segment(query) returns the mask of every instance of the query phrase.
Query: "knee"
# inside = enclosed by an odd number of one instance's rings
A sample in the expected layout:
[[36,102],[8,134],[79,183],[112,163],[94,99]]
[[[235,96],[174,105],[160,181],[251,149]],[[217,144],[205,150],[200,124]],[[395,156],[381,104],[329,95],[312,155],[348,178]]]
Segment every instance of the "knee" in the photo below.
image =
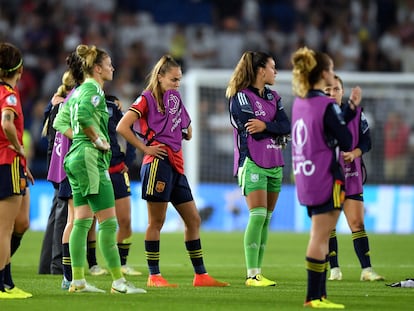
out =
[[150,228],[159,231],[161,231],[162,228],[165,220],[165,217],[161,219],[151,219],[153,220],[149,221],[148,226]]
[[19,234],[23,234],[28,230],[30,226],[30,222],[29,219],[21,219],[15,223],[13,231]]
[[131,218],[129,217],[120,217],[116,220],[118,221],[118,225],[121,230],[123,229],[127,229],[131,227]]
[[199,229],[201,225],[201,218],[198,214],[192,218],[186,225],[189,230],[199,230]]
[[356,232],[365,230],[364,222],[361,220],[355,220],[350,223],[350,228],[352,232]]

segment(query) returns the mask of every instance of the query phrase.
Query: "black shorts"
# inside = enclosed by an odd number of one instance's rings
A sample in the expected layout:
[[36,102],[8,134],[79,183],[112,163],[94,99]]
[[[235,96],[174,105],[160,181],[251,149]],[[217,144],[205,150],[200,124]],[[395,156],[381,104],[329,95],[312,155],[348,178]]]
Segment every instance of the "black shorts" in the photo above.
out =
[[114,173],[110,174],[110,176],[112,183],[114,191],[115,200],[130,196],[131,194],[130,180],[127,172],[123,173]]
[[175,171],[167,159],[162,160],[157,158],[150,163],[142,165],[141,169],[142,191],[142,199],[152,202],[171,202],[174,206],[183,203],[194,200],[186,176]]
[[24,170],[20,163],[19,157],[16,157],[12,164],[4,164],[0,165],[0,174],[1,178],[0,187],[0,199],[4,199],[11,196],[16,195],[24,195],[26,189],[27,183],[27,179],[25,175]]
[[364,201],[363,194],[364,193],[360,193],[360,194],[349,195],[348,197],[348,195],[344,198],[349,199],[350,199],[363,202]]
[[311,206],[307,206],[307,212],[309,217],[313,217],[311,216],[315,215],[329,212],[333,210],[342,210],[343,204],[343,202],[345,198],[345,194],[343,186],[343,184],[334,183],[332,194],[331,198],[326,202],[322,204],[318,205]]

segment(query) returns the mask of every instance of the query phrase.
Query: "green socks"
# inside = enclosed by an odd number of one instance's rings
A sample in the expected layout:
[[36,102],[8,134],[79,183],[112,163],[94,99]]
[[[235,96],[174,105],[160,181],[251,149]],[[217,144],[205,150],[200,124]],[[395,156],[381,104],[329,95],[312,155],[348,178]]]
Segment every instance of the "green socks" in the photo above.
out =
[[117,245],[116,236],[117,222],[116,217],[112,217],[107,219],[99,224],[99,232],[98,236],[100,249],[104,258],[106,261],[107,266],[111,273],[114,280],[122,278],[120,259]]
[[267,213],[267,209],[263,207],[259,207],[250,210],[249,220],[245,231],[244,238],[244,245],[245,257],[247,269],[254,269],[259,268],[259,252],[261,247],[262,241],[262,234],[263,228],[266,218]]
[[69,245],[71,258],[72,269],[73,279],[76,280],[84,279],[84,266],[86,255],[86,249],[87,235],[90,228],[92,224],[93,220],[91,217],[86,219],[75,219],[72,231],[70,235]]

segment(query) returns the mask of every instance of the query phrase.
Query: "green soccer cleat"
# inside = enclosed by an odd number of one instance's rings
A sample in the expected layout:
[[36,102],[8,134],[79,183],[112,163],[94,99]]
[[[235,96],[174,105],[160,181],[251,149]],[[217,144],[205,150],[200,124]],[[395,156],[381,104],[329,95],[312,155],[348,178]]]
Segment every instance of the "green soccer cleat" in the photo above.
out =
[[259,287],[276,286],[276,282],[270,280],[266,278],[262,275],[260,274],[255,275],[257,276],[247,278],[245,282],[245,284],[246,286]]

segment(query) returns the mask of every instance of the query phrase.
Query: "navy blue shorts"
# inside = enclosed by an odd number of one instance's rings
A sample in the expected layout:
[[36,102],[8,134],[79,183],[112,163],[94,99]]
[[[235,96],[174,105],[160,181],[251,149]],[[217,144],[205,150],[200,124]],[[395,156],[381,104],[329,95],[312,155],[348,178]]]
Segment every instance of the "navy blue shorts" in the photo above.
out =
[[131,191],[130,184],[129,176],[127,172],[123,173],[114,173],[110,174],[110,176],[112,183],[114,191],[115,200],[123,198],[131,195]]
[[59,184],[59,188],[58,197],[59,199],[67,201],[68,200],[72,197],[72,192],[70,184],[68,178],[66,178]]
[[307,206],[307,212],[309,217],[312,217],[312,215],[315,215],[329,212],[333,210],[342,210],[343,204],[343,202],[345,198],[345,194],[344,189],[342,184],[339,184],[335,183],[333,187],[332,195],[330,199],[325,203],[318,205],[311,206]]
[[25,175],[24,170],[20,163],[19,157],[16,157],[12,164],[4,164],[0,165],[0,174],[1,178],[0,187],[0,199],[4,199],[10,197],[14,195],[24,195],[26,191],[27,179]]
[[349,195],[348,197],[348,195],[344,198],[349,199],[350,199],[363,202],[364,201],[363,194],[364,193],[360,193],[360,194]]
[[152,202],[170,202],[175,206],[182,203],[188,202],[194,200],[186,176],[175,171],[167,159],[162,160],[157,158],[153,160],[153,162],[142,165],[141,169],[142,191],[142,199]]

